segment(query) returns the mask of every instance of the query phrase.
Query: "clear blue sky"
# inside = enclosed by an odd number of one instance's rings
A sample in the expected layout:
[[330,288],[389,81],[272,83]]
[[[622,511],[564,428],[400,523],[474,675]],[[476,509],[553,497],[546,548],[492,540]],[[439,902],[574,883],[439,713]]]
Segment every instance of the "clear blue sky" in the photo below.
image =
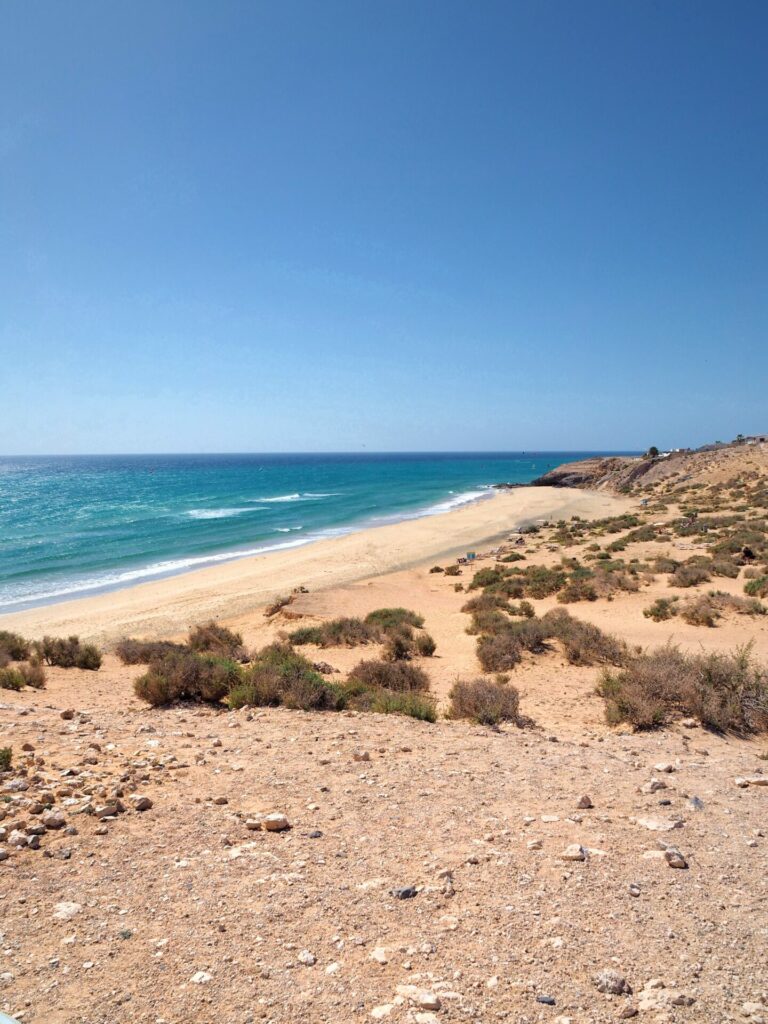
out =
[[694,444],[768,429],[768,4],[763,0],[500,0],[272,0],[129,0],[6,0],[0,11],[0,453],[58,452],[628,448]]

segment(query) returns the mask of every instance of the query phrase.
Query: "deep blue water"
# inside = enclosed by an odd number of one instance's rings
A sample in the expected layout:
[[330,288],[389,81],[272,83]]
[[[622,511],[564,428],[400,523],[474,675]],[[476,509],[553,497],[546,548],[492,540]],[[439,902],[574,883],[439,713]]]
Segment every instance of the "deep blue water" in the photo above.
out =
[[562,462],[591,453],[548,453],[418,454],[85,456],[0,458],[0,609],[7,610],[93,593],[234,558],[299,545],[362,527],[444,511],[468,501],[481,500],[494,482],[527,482]]

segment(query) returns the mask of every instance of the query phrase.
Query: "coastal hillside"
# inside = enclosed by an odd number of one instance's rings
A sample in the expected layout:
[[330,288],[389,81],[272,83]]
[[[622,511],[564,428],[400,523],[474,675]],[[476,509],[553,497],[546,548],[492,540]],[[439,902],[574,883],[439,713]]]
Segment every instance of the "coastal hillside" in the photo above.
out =
[[0,636],[0,884],[3,948],[0,1008],[22,1024],[316,1024],[456,1024],[460,1021],[601,1024],[637,1018],[641,1024],[766,1023],[768,984],[764,950],[768,924],[768,494],[757,451],[714,454],[708,475],[669,478],[634,495],[541,487],[517,489],[462,510],[337,541],[311,555],[287,552],[224,576],[208,571],[126,592],[60,605],[5,619]]
[[563,464],[533,480],[533,486],[574,487],[626,494],[646,492],[672,493],[682,486],[712,488],[737,479],[747,480],[768,476],[768,437],[692,451],[683,450],[655,455],[596,457]]

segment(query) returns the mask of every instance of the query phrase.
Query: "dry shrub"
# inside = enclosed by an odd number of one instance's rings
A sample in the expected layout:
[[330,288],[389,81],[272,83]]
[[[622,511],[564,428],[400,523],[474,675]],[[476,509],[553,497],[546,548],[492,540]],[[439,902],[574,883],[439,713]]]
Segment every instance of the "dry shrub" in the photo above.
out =
[[494,680],[481,678],[471,681],[456,681],[449,694],[449,709],[446,717],[453,719],[467,719],[485,725],[495,725],[503,721],[510,721],[516,724],[520,723],[519,704],[519,692],[504,675],[497,675]]
[[18,670],[21,674],[27,686],[36,689],[45,689],[46,677],[44,669],[40,661],[36,658],[31,658],[28,662],[22,663],[18,666]]
[[750,580],[744,585],[744,590],[747,595],[757,598],[768,598],[768,575],[762,575]]
[[277,598],[265,608],[264,616],[268,618],[274,616],[284,608],[293,603],[295,599],[294,595],[288,595]]
[[12,747],[0,747],[0,772],[7,772],[11,770],[12,764]]
[[619,665],[623,664],[627,656],[626,644],[611,634],[605,633],[596,626],[573,617],[563,609],[553,609],[542,618],[541,623],[548,636],[560,640],[569,663],[579,665],[606,664]]
[[452,564],[454,565],[447,566],[444,571],[446,576],[457,576],[461,574],[461,567],[457,564]]
[[199,625],[193,628],[189,635],[188,644],[192,650],[201,653],[206,652],[216,654],[222,657],[244,660],[244,653],[242,636],[215,622],[211,621],[204,625]]
[[151,662],[147,672],[135,681],[134,689],[137,696],[154,706],[164,706],[180,700],[201,701],[215,703],[220,702],[241,678],[242,670],[236,662],[210,654],[201,654],[188,650],[166,652],[162,657]]
[[599,595],[595,581],[589,578],[581,577],[579,578],[572,578],[566,585],[557,595],[557,601],[564,604],[584,601],[596,601]]
[[711,579],[711,563],[707,564],[700,562],[686,562],[676,568],[670,577],[669,584],[676,587],[687,588],[698,585]]
[[753,616],[766,614],[767,609],[761,602],[753,598],[743,598],[720,591],[711,591],[706,594],[686,601],[681,608],[681,615],[688,624],[714,627],[717,621],[725,612],[730,611],[740,614]]
[[522,659],[522,647],[519,636],[506,629],[497,633],[481,636],[477,644],[477,655],[484,672],[505,672],[514,668]]
[[98,670],[101,665],[102,657],[97,648],[91,644],[81,644],[78,636],[71,636],[67,638],[57,638],[45,636],[42,640],[35,645],[38,655],[46,664],[63,668],[76,668],[88,670]]
[[146,664],[159,659],[169,653],[187,651],[187,646],[167,641],[143,641],[131,638],[124,638],[115,646],[115,652],[123,664],[127,665]]
[[0,629],[0,655],[5,655],[6,661],[23,661],[29,657],[30,649],[30,644],[26,639],[18,634]]
[[398,660],[389,662],[372,660],[363,660],[351,670],[348,680],[357,682],[367,687],[388,689],[398,692],[421,691],[425,692],[429,690],[429,678],[424,670],[406,661]]
[[727,654],[686,654],[670,644],[653,652],[636,656],[618,673],[605,672],[597,690],[606,701],[606,717],[609,723],[628,722],[641,729],[656,728],[682,716],[694,716],[706,727],[723,732],[749,733],[768,730],[768,676],[765,669],[754,661],[749,647]]

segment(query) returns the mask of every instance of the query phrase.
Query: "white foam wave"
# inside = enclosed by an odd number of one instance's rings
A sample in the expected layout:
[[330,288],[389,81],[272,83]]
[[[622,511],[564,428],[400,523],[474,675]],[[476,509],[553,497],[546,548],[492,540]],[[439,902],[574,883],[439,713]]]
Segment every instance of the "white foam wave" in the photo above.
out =
[[248,506],[250,507],[236,508],[204,509],[194,509],[190,510],[185,513],[188,517],[199,520],[205,520],[229,518],[252,512],[259,510],[258,506]]
[[255,500],[260,502],[277,503],[321,499],[338,495],[341,492],[306,492],[298,493],[268,497],[261,497]]
[[274,529],[278,532],[285,533],[297,531],[304,529],[302,525],[286,527],[277,527]]
[[120,572],[106,573],[100,576],[82,579],[46,592],[31,592],[25,595],[17,593],[9,599],[0,600],[0,607],[32,602],[39,603],[50,600],[96,590],[109,589],[155,577],[174,575],[195,567],[202,567],[245,557],[254,556],[301,546],[311,542],[311,537],[264,545],[250,549],[230,551],[214,554],[162,561],[143,567]]

